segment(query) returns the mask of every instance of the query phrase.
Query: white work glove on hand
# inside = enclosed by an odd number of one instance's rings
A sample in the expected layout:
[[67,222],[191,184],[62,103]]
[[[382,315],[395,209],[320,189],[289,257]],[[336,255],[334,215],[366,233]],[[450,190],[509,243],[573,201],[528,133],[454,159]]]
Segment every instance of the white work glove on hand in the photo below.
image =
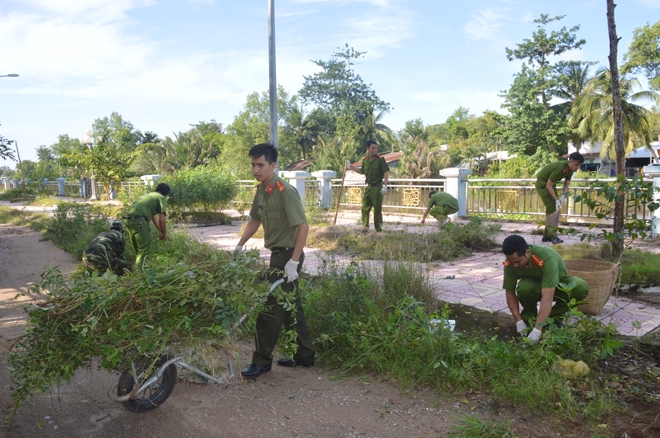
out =
[[531,344],[535,344],[539,342],[542,332],[542,331],[536,328],[534,328],[528,336],[529,341]]
[[234,253],[242,253],[243,251],[243,246],[241,245],[237,245],[234,250]]
[[380,194],[384,196],[386,194],[387,190],[387,185],[383,185],[382,189],[381,190]]
[[557,210],[561,209],[562,203],[563,202],[560,197],[560,199],[555,200],[555,205]]
[[345,160],[346,167],[349,168],[351,167],[351,164],[349,160]]
[[298,278],[298,275],[297,268],[299,264],[300,263],[292,260],[289,260],[286,264],[284,269],[285,275],[287,279],[287,283],[288,283],[292,282]]
[[518,333],[522,336],[523,336],[523,332],[527,327],[527,326],[523,320],[521,320],[516,322],[516,329]]
[[566,194],[565,196],[564,194],[560,196],[559,200],[560,200],[562,204],[564,203],[566,199]]

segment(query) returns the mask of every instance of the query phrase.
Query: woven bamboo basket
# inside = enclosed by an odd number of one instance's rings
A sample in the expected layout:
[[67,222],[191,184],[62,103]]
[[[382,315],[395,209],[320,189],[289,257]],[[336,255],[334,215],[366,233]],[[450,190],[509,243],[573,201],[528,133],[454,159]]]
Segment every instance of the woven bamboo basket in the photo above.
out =
[[595,315],[599,314],[608,300],[617,281],[619,276],[619,265],[604,261],[583,259],[577,260],[569,260],[565,261],[568,275],[579,277],[586,281],[589,287],[589,291],[584,304],[578,305],[578,310],[586,314]]

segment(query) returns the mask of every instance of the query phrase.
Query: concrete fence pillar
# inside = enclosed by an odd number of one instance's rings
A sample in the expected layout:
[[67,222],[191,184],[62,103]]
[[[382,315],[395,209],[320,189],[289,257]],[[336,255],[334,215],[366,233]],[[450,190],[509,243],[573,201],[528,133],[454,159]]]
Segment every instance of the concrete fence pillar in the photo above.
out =
[[[657,209],[652,213],[653,217],[651,221],[651,233],[656,237],[660,235],[660,209]],[[656,202],[660,202],[660,175],[656,175],[653,177],[654,199]]]
[[80,181],[79,197],[86,198],[87,196],[86,183],[85,178],[81,178]]
[[299,194],[300,195],[303,206],[305,206],[305,180],[310,176],[310,172],[300,171],[284,171],[279,173],[283,178],[287,178],[291,184],[295,187]]
[[462,217],[467,216],[467,177],[473,172],[469,169],[461,168],[447,168],[440,171],[440,175],[446,178],[445,185],[445,192],[449,193],[458,200],[458,205],[459,209],[456,216]]
[[312,176],[317,179],[317,186],[318,206],[326,210],[330,208],[331,204],[331,181],[337,174],[336,172],[329,170],[320,170],[318,171],[312,172]]
[[19,180],[18,178],[14,178],[12,179],[13,183],[13,187],[11,188],[18,189],[19,187]]
[[5,190],[9,190],[10,188],[10,179],[8,178],[2,178],[3,185]]
[[162,175],[155,174],[153,175],[145,175],[140,177],[140,178],[144,183],[145,185],[149,187],[153,187],[156,181],[160,180],[162,177]]
[[64,196],[65,194],[64,182],[66,181],[66,178],[61,177],[56,179],[57,183],[58,181],[58,196]]

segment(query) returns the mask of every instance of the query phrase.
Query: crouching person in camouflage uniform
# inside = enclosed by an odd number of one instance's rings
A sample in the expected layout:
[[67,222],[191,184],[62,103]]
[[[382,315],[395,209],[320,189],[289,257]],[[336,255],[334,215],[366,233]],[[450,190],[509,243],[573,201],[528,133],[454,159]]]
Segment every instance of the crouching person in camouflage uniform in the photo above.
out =
[[98,271],[101,275],[109,268],[117,275],[123,275],[125,269],[131,271],[131,264],[124,259],[125,242],[123,225],[121,221],[113,221],[109,231],[100,233],[89,245],[84,252],[82,260],[83,264],[89,272]]

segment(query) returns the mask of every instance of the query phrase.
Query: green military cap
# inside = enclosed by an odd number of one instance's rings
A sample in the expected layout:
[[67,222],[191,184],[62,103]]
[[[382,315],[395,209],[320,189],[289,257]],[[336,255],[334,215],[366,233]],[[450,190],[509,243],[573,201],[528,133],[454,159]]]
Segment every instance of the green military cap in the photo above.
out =
[[122,222],[118,220],[116,220],[112,222],[110,228],[112,230],[123,231],[124,227]]

